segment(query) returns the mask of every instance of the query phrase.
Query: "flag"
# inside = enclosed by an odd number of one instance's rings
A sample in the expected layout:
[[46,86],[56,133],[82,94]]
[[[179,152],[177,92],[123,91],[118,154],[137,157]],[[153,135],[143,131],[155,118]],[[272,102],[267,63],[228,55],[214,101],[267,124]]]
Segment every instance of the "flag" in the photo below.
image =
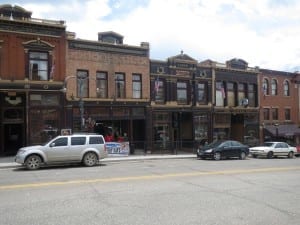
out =
[[160,86],[160,82],[158,77],[155,81],[155,86],[154,87],[155,93],[158,93]]
[[221,88],[222,98],[225,99],[226,97],[226,95],[225,90],[223,86],[221,86]]
[[55,67],[55,60],[54,58],[52,65],[50,75],[50,79],[53,79],[54,75]]

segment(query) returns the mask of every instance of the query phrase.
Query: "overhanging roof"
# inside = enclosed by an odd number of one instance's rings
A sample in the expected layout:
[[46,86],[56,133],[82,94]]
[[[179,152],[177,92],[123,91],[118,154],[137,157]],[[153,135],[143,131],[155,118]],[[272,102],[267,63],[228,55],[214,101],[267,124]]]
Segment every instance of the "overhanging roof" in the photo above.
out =
[[[296,124],[282,124],[284,125],[279,125],[277,126],[273,125],[269,125],[265,126],[265,130],[272,136],[287,137],[300,135],[300,129],[298,125]],[[277,130],[278,128],[278,132]]]

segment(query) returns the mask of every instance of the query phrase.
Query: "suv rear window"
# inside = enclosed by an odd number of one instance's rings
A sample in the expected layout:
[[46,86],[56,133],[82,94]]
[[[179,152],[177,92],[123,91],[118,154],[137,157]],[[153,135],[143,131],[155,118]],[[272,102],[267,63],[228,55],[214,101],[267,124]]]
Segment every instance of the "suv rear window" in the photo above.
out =
[[71,145],[85,145],[86,141],[86,137],[71,137]]
[[96,137],[90,137],[89,140],[89,144],[104,144],[103,138],[102,137],[98,137],[94,136]]

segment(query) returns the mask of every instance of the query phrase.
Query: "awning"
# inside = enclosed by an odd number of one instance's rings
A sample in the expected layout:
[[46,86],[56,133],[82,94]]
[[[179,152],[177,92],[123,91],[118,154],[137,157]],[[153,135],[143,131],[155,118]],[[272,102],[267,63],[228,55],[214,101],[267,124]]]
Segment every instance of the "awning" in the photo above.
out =
[[300,135],[300,129],[298,125],[294,124],[285,124],[283,125],[279,125],[277,126],[273,125],[269,125],[265,126],[265,131],[267,131],[271,136],[286,137],[290,137]]

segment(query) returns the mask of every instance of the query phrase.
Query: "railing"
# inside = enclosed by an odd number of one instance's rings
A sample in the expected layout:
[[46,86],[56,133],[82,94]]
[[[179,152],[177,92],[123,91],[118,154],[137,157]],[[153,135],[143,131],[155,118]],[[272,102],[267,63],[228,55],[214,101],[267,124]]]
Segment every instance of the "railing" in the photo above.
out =
[[[173,141],[175,142],[170,141],[166,141],[164,142],[160,141],[156,141],[151,143],[146,143],[145,141],[132,141],[134,142],[130,142],[130,154],[132,155],[145,154],[176,154],[189,153],[196,154],[197,148],[199,147],[197,141]],[[147,144],[151,145],[147,147]]]
[[19,21],[26,21],[30,22],[39,23],[50,25],[64,26],[66,23],[65,21],[61,20],[53,20],[45,19],[33,18],[29,18],[21,17],[23,18],[15,17],[9,16],[11,17],[9,17],[1,15],[0,18],[3,19]]

